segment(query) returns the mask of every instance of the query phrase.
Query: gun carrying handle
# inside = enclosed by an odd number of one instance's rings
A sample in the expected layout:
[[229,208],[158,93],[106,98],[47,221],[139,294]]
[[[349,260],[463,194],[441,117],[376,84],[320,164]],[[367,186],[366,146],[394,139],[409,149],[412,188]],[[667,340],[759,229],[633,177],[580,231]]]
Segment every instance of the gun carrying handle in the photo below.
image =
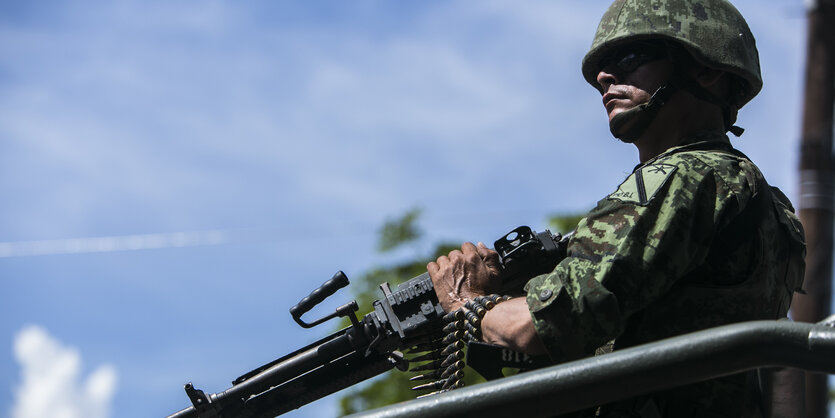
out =
[[308,296],[304,298],[297,304],[290,309],[291,317],[300,325],[305,328],[310,328],[324,321],[319,321],[309,324],[301,320],[301,316],[310,310],[325,299],[333,294],[338,290],[348,285],[349,281],[347,277],[342,271],[338,271],[334,276],[312,292]]

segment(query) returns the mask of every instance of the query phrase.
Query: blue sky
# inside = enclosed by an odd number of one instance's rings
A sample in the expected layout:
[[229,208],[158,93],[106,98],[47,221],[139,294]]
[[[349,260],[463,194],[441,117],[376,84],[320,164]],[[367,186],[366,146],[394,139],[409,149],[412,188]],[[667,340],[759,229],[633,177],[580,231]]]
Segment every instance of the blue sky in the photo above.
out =
[[[376,232],[382,222],[415,206],[424,208],[425,246],[442,239],[490,242],[518,224],[543,229],[548,214],[583,211],[614,189],[637,162],[637,151],[610,138],[599,94],[583,82],[578,66],[607,2],[582,0],[385,2],[381,1],[68,1],[0,2],[0,298],[0,414],[10,413],[25,395],[23,360],[15,357],[15,345],[35,344],[66,355],[67,385],[83,386],[89,375],[100,385],[113,381],[110,417],[163,416],[188,405],[181,385],[190,380],[209,393],[224,390],[236,376],[320,337],[332,329],[303,330],[294,324],[286,310],[340,268],[351,277],[389,259],[374,253]],[[800,0],[734,1],[747,18],[759,44],[766,89],[739,114],[747,133],[735,143],[756,161],[771,182],[795,198],[805,24]],[[333,415],[333,403],[328,400],[293,413],[298,417]],[[343,290],[333,303],[350,298]]]

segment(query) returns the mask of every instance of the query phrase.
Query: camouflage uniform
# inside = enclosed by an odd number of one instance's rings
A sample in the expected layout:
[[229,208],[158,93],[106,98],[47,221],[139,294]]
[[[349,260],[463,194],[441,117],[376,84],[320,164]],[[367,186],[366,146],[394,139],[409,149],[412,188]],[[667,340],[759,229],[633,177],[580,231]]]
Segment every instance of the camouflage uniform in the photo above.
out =
[[[794,290],[801,285],[803,273],[804,232],[788,200],[778,189],[769,187],[754,163],[732,148],[725,135],[697,139],[688,145],[674,148],[637,167],[632,174],[581,221],[569,243],[567,256],[552,273],[536,277],[527,284],[527,300],[536,329],[554,361],[563,361],[591,355],[599,348],[614,339],[614,350],[737,321],[784,318]],[[746,375],[737,375],[651,395],[662,416],[679,417],[742,416],[746,395]],[[647,397],[610,406],[608,410],[619,409],[639,411]]]
[[[581,221],[568,245],[568,255],[551,273],[533,278],[527,285],[527,300],[536,330],[556,363],[591,355],[611,341],[615,350],[699,330],[740,321],[785,317],[794,290],[802,284],[805,246],[802,228],[789,202],[779,190],[768,185],[754,163],[732,148],[726,135],[719,133],[693,138],[636,167],[633,173]],[[671,53],[673,73],[649,101],[617,114],[609,124],[614,135],[628,141],[639,137],[672,95],[683,91],[721,108],[727,129],[738,136],[742,129],[732,126],[738,112],[762,87],[758,55],[753,35],[741,14],[727,0],[615,0],[601,19],[590,50],[583,59],[582,72],[587,82],[604,93],[596,78],[606,59],[633,42],[661,42],[671,50],[682,49],[697,63],[728,73],[730,92],[719,98],[699,85],[684,71],[689,62]],[[597,412],[606,417],[736,417],[752,415],[759,398],[747,373],[681,387],[604,406]]]
[[[617,349],[739,321],[785,317],[794,290],[802,283],[805,249],[802,228],[787,198],[778,190],[769,186],[751,160],[732,148],[725,134],[704,134],[639,165],[629,177],[582,220],[568,246],[568,256],[551,273],[535,277],[527,284],[527,300],[536,330],[555,362],[588,356],[609,342]],[[669,47],[682,49],[697,63],[728,73],[730,93],[717,98],[683,72],[688,61],[671,54],[674,72],[649,101],[617,114],[609,124],[614,135],[628,141],[639,137],[671,95],[681,90],[721,108],[727,129],[738,136],[742,129],[732,126],[738,111],[763,87],[754,35],[741,15],[728,0],[614,0],[602,18],[589,51],[583,59],[582,72],[587,82],[604,93],[596,78],[606,58],[633,42],[660,42]],[[604,417],[644,416],[648,405],[667,417],[748,417],[758,397],[750,392],[749,373],[708,381],[608,405],[599,411]]]

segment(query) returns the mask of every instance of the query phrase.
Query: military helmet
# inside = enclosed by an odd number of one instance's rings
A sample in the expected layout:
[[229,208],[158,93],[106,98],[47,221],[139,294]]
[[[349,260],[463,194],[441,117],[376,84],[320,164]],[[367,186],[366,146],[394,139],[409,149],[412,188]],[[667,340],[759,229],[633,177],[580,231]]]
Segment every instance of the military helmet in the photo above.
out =
[[674,42],[684,47],[695,60],[708,67],[728,72],[739,77],[729,104],[739,109],[759,93],[762,86],[758,54],[754,38],[744,18],[728,0],[615,0],[601,19],[590,50],[583,59],[582,71],[585,78],[594,88],[601,89],[596,80],[601,60],[617,47],[634,41],[647,40],[664,40]]

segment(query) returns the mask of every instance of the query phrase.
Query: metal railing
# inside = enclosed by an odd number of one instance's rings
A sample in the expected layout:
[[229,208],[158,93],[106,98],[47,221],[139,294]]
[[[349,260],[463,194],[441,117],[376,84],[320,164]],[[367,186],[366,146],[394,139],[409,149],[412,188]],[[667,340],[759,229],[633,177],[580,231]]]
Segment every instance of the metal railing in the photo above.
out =
[[353,415],[350,417],[423,417],[500,416],[533,417],[557,415],[692,383],[764,367],[785,367],[835,374],[835,316],[819,324],[795,323],[788,321],[753,321],[719,327],[671,338],[603,355],[541,369],[481,384]]

